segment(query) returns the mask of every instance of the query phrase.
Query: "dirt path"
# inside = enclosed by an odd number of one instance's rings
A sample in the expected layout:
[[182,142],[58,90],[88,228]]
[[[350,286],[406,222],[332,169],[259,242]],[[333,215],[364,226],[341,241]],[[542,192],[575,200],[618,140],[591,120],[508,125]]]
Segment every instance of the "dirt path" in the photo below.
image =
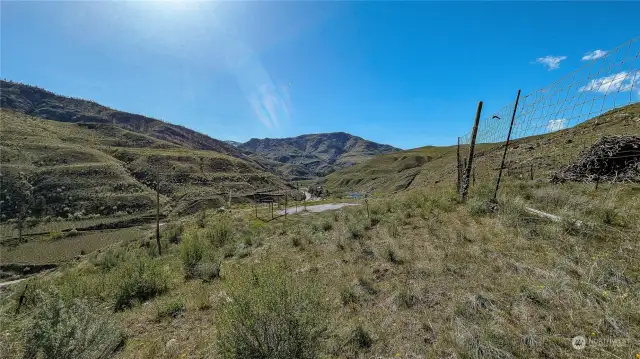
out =
[[[309,212],[317,213],[326,211],[339,209],[343,207],[350,206],[357,206],[361,204],[355,203],[337,203],[335,204],[324,204],[307,206],[306,211]],[[287,208],[287,214],[293,214],[303,212],[305,212],[304,206],[298,206],[297,210],[296,212],[296,208]],[[286,211],[283,210],[279,211],[279,215],[284,215]]]
[[0,288],[14,284],[16,284],[26,279],[27,278],[21,278],[23,279],[12,280],[14,281],[1,282],[0,284]]

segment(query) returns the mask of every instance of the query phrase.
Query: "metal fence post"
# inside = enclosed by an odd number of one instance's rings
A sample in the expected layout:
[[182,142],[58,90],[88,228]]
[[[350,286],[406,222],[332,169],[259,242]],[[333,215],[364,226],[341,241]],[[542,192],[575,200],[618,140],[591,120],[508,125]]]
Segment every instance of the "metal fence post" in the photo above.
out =
[[521,90],[518,90],[517,96],[513,111],[509,129],[502,158],[495,189],[494,194],[493,200],[495,201],[497,199],[497,195],[499,188],[501,180],[502,175],[502,171],[504,166],[507,152],[510,141],[513,126],[516,115],[518,105],[521,92]]
[[461,187],[461,191],[460,198],[461,202],[466,202],[468,194],[469,183],[473,162],[477,132],[481,114],[483,103],[481,100],[478,104],[476,115],[472,132],[470,146],[468,163],[466,168]]

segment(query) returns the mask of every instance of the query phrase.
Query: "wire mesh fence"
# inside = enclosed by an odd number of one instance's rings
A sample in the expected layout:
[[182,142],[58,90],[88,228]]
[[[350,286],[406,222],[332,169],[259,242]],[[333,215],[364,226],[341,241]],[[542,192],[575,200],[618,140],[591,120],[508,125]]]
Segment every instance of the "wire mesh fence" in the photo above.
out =
[[[473,157],[475,176],[473,172],[461,174],[462,180],[479,181],[496,180],[499,170],[503,169],[507,176],[515,174],[521,177],[534,177],[537,170],[547,172],[568,164],[575,156],[584,151],[605,135],[631,135],[635,127],[637,131],[640,126],[615,128],[607,125],[611,118],[618,119],[626,116],[629,121],[637,118],[639,111],[624,111],[623,107],[639,102],[640,96],[640,38],[635,38],[602,55],[587,62],[583,66],[549,85],[519,97],[492,114],[482,116],[477,124],[476,147]],[[473,130],[460,137],[461,169],[468,160],[469,148],[473,141]],[[496,149],[504,146],[510,140],[512,141],[502,166],[502,155]],[[635,157],[637,153],[623,152],[620,156]]]

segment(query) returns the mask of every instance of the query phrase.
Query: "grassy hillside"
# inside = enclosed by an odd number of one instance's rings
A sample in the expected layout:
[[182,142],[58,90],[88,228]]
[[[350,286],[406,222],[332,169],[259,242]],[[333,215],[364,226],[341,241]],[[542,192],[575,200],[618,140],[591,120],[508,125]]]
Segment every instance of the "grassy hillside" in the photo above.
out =
[[[454,185],[456,174],[456,146],[442,147],[425,147],[378,156],[366,162],[332,173],[320,182],[333,191],[393,192],[412,188],[438,184]],[[632,104],[597,117],[571,128],[543,135],[517,139],[510,144],[506,165],[510,169],[506,172],[512,176],[528,176],[532,164],[535,177],[550,178],[556,170],[572,161],[582,151],[603,136],[610,135],[640,135],[640,104]],[[477,181],[495,181],[504,148],[502,144],[488,144],[480,143],[476,148],[475,162]],[[465,157],[468,152],[468,146],[461,146],[461,156]]]
[[184,210],[193,202],[205,198],[217,198],[229,191],[238,196],[263,188],[287,188],[278,177],[264,171],[252,162],[209,150],[198,150],[182,147],[176,144],[109,124],[70,123],[38,119],[21,113],[3,109],[0,113],[2,117],[2,130],[0,134],[0,146],[3,188],[3,214],[5,219],[15,217],[18,187],[24,186],[38,205],[30,206],[30,215],[41,216],[67,217],[76,213],[83,215],[109,215],[119,212],[139,212],[151,209],[155,203],[155,194],[153,190],[159,172],[161,198],[168,206],[167,210],[175,209]]
[[238,146],[241,149],[257,155],[255,158],[266,166],[274,169],[286,177],[297,180],[307,179],[325,175],[341,168],[349,167],[378,155],[398,151],[394,147],[373,142],[345,133],[339,132],[337,133],[329,133],[305,135],[291,138],[271,139],[252,139]]
[[90,101],[62,96],[37,87],[3,80],[0,83],[0,103],[1,107],[37,117],[56,121],[78,123],[92,123],[116,125],[132,132],[141,134],[186,148],[205,150],[210,150],[240,158],[247,159],[244,155],[233,146],[187,128],[144,116],[115,110]]
[[[454,192],[423,187],[383,199],[370,199],[368,211],[362,206],[331,213],[293,215],[267,224],[254,220],[251,208],[221,215],[210,212],[201,220],[184,219],[169,226],[163,235],[163,257],[147,246],[147,236],[134,236],[55,272],[30,279],[19,314],[15,313],[25,282],[0,292],[0,346],[3,357],[14,358],[56,349],[77,357],[94,351],[115,358],[488,358],[633,358],[640,342],[640,267],[635,264],[640,253],[636,234],[640,231],[640,192],[637,185],[604,185],[596,192],[591,185],[571,183],[556,185],[543,181],[515,180],[504,185],[496,212],[486,211],[491,187],[476,188],[467,205],[458,204]],[[563,222],[549,222],[526,213],[527,205],[564,216]],[[590,340],[582,351],[571,347],[574,336],[584,336]],[[584,226],[574,226],[572,219],[584,220]]]

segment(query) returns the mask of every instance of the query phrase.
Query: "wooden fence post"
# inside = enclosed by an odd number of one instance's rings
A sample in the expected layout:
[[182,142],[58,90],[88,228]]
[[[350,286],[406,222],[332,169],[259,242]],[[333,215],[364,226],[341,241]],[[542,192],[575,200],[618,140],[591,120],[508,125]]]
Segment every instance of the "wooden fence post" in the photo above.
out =
[[507,152],[510,141],[513,126],[516,115],[518,105],[521,92],[521,90],[518,90],[517,96],[512,115],[506,141],[504,150],[500,166],[493,199],[496,200],[501,180],[502,175],[502,171],[504,166]]
[[460,148],[460,137],[458,137],[457,142],[457,181],[456,188],[458,195],[460,195],[461,183],[461,167]]
[[474,187],[476,183],[476,167],[473,167],[472,172],[472,183]]
[[470,177],[473,164],[473,160],[477,133],[483,104],[482,100],[478,104],[477,110],[471,137],[469,155],[468,162],[463,179],[461,187],[461,191],[460,198],[461,202],[466,202],[468,194],[469,184]]
[[159,171],[157,171],[156,174],[156,234],[156,241],[158,249],[158,252],[161,257],[162,253],[160,238],[160,222],[159,215],[160,209],[159,194],[160,178]]

